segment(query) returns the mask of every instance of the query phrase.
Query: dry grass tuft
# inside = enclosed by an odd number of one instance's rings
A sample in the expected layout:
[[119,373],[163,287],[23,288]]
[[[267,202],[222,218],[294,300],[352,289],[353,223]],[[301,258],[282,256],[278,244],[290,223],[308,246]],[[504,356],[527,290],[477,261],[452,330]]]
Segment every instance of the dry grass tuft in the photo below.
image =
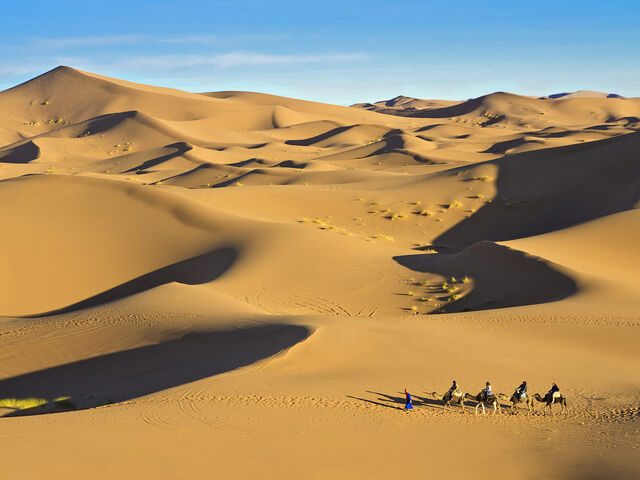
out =
[[48,403],[46,399],[40,398],[27,398],[23,399],[11,398],[7,398],[5,399],[0,399],[0,408],[10,408],[19,410],[23,410],[32,408],[36,408],[44,405]]
[[374,239],[380,239],[390,241],[394,241],[394,238],[391,236],[380,234],[376,234],[372,235],[373,240]]
[[481,182],[483,182],[482,183],[493,180],[491,179],[493,178],[487,175],[485,175],[481,176],[472,178],[473,181]]
[[58,397],[53,400],[53,401],[55,405],[58,409],[75,410],[77,408],[76,404],[72,401],[71,397]]

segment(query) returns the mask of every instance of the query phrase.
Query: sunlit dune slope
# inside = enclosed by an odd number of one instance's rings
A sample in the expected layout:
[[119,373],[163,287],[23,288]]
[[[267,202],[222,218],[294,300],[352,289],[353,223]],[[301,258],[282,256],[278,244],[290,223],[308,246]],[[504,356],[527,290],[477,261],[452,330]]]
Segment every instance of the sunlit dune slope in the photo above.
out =
[[[0,401],[2,472],[12,478],[289,478],[386,478],[401,475],[468,477],[490,465],[492,474],[515,480],[613,478],[637,465],[640,383],[639,309],[640,101],[587,91],[539,98],[497,92],[467,101],[425,100],[399,96],[388,101],[345,107],[252,92],[193,93],[149,86],[61,67],[0,93]],[[511,410],[509,398],[524,378],[532,395],[558,383],[569,407],[551,404],[554,416]],[[492,404],[472,415],[457,406],[445,412],[442,396],[454,378],[465,393],[476,395],[489,380],[498,394],[503,414]],[[413,412],[405,413],[405,387],[413,397]],[[540,414],[544,399],[533,402]]]
[[[20,234],[6,238],[4,284],[10,294],[2,299],[3,315],[32,315],[86,307],[169,284],[211,286],[216,294],[270,313],[327,313],[339,315],[400,314],[501,307],[549,301],[572,294],[576,285],[553,265],[566,265],[551,252],[521,249],[541,258],[535,259],[486,241],[502,241],[547,233],[634,208],[639,196],[636,123],[640,110],[637,100],[583,94],[544,99],[497,93],[458,103],[422,104],[408,96],[391,99],[384,106],[413,112],[404,117],[251,92],[218,92],[199,94],[137,84],[61,67],[0,94],[0,106],[6,113],[1,122],[0,173],[4,228]],[[417,274],[424,274],[422,281],[441,282],[452,276],[469,276],[474,282],[459,293],[435,292],[421,303],[407,295]],[[530,268],[526,283],[504,280]],[[367,274],[379,270],[381,281],[366,282]],[[188,277],[192,267],[204,276]]]

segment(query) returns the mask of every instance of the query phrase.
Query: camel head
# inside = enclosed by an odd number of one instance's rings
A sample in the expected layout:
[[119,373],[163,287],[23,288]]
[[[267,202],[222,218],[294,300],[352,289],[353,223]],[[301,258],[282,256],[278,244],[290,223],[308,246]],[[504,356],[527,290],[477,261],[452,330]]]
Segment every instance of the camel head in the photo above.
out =
[[535,399],[540,402],[545,402],[546,400],[542,397],[541,397],[539,393],[535,393],[534,396]]
[[500,392],[500,393],[497,394],[497,397],[503,400],[507,401],[508,399],[508,397],[504,394]]
[[435,399],[438,399],[439,397],[439,396],[436,391],[428,393],[428,395],[429,395]]

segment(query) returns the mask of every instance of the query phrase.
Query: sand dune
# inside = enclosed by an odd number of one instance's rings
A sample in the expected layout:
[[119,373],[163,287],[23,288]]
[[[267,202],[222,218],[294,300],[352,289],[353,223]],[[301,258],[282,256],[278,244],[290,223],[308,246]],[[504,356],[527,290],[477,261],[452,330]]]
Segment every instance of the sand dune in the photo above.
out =
[[608,93],[595,91],[585,90],[580,90],[572,92],[565,92],[553,94],[547,96],[539,97],[545,99],[572,98],[579,98],[583,97],[594,98],[624,98],[623,96],[613,93]]
[[[401,96],[387,101],[345,107],[251,92],[192,93],[138,84],[62,67],[0,93],[0,340],[3,364],[0,373],[3,473],[18,478],[176,478],[233,477],[387,478],[392,475],[449,475],[453,464],[461,476],[475,475],[489,463],[491,473],[516,479],[585,478],[590,459],[599,458],[596,473],[610,479],[636,474],[638,441],[640,264],[638,249],[640,106],[638,99],[584,91],[534,98],[499,92],[465,101],[424,100]],[[468,393],[477,394],[488,379],[507,396],[526,377],[534,394],[558,382],[571,407],[563,416],[442,414],[441,396],[455,377]],[[415,412],[404,415],[404,387],[414,395]],[[42,399],[41,404],[22,409],[8,397]]]
[[400,95],[389,100],[372,103],[358,103],[351,106],[381,113],[395,113],[440,108],[446,107],[460,103],[456,101],[438,100],[426,100]]
[[508,242],[508,244],[547,258],[579,272],[616,282],[624,283],[636,287],[640,286],[640,278],[637,273],[640,263],[640,254],[635,242],[639,234],[640,222],[638,218],[640,211],[636,209],[610,215],[572,227],[541,235]]

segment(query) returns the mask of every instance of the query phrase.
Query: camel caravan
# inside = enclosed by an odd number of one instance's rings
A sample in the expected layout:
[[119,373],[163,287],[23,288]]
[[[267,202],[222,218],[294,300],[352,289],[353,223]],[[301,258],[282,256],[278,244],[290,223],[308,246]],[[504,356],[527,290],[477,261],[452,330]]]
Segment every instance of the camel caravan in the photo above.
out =
[[[502,413],[500,401],[510,402],[510,413],[515,414],[519,413],[519,408],[521,404],[526,408],[527,414],[536,413],[535,401],[544,404],[542,411],[544,416],[548,407],[550,415],[554,414],[552,405],[560,405],[560,413],[567,412],[567,406],[566,397],[560,393],[558,386],[554,383],[549,391],[543,396],[536,392],[532,397],[527,394],[527,382],[523,381],[510,397],[502,393],[494,394],[490,382],[486,382],[485,388],[476,395],[463,392],[454,380],[452,385],[446,393],[439,395],[435,392],[429,393],[435,400],[440,399],[443,403],[443,414],[448,408],[452,410],[454,406],[459,406],[462,412],[465,413],[465,401],[475,402],[475,414],[477,415],[481,407],[483,416],[486,412],[485,407],[492,407],[494,413]],[[405,390],[407,399],[406,410],[411,410],[413,407],[410,394]]]

